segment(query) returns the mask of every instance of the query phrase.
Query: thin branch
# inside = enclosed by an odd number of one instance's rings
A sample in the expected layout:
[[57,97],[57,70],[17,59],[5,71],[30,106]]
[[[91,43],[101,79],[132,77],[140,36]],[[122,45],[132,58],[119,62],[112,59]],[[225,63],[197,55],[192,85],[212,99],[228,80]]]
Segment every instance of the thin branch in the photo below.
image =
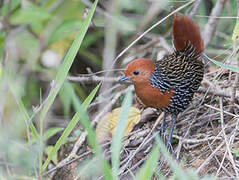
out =
[[220,150],[224,144],[226,142],[222,141],[224,142],[220,142],[222,143],[218,146],[217,147],[210,155],[200,166],[201,167],[197,168],[196,172],[199,173],[202,168],[216,155],[216,152]]
[[199,0],[196,2],[195,3],[192,10],[189,15],[190,18],[192,18],[196,13],[202,1],[203,0]]
[[81,76],[77,77],[73,76],[69,76],[68,75],[67,80],[75,82],[87,83],[88,84],[97,83],[102,81],[105,82],[118,82],[119,78],[113,77],[108,77],[92,76]]
[[160,20],[148,29],[136,39],[128,46],[118,55],[114,61],[114,63],[127,51],[137,42],[149,32],[160,24],[175,13],[188,6],[192,3],[196,1],[194,0],[191,1],[180,7],[175,10]]
[[226,146],[226,152],[224,153],[228,153],[229,157],[229,159],[231,163],[236,174],[237,179],[239,179],[238,169],[236,167],[235,162],[232,155],[230,146],[227,135],[226,134],[225,129],[225,125],[223,112],[223,108],[222,97],[220,99],[220,109],[221,121],[221,125],[224,138],[224,139]]
[[157,118],[156,122],[155,122],[153,127],[146,137],[144,139],[142,142],[132,154],[128,159],[126,163],[120,168],[118,176],[119,175],[121,175],[125,170],[126,169],[127,169],[129,164],[133,158],[142,148],[146,144],[150,141],[151,141],[151,138],[155,136],[153,135],[152,137],[151,135],[154,130],[159,123],[162,119],[163,118],[163,114],[162,112],[158,118]]
[[224,8],[224,6],[227,0],[217,0],[216,4],[212,10],[211,14],[210,15],[208,22],[205,27],[204,34],[204,43],[205,47],[210,43],[213,38],[215,34],[216,28],[218,23],[218,19],[213,17],[221,16],[219,15],[221,15]]
[[[68,75],[67,80],[77,82],[85,83],[90,84],[100,82],[102,81],[107,82],[111,82],[118,83],[119,77],[109,77],[91,76],[81,76],[79,77],[69,76]],[[209,89],[202,87],[201,87],[196,91],[199,93],[206,93],[210,95],[212,95],[224,97],[231,98],[232,94],[233,93],[227,90],[228,91],[226,91],[218,89]],[[239,91],[236,91],[235,94],[235,98],[239,98]],[[124,84],[129,84],[129,82],[125,82]]]

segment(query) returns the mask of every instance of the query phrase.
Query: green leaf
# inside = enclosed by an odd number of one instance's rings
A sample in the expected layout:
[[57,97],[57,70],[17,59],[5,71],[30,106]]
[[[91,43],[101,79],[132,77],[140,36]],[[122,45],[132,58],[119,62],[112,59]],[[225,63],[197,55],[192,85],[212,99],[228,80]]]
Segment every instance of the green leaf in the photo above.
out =
[[239,149],[237,148],[233,148],[231,152],[237,157],[239,157]]
[[[89,105],[95,96],[95,95],[99,88],[101,84],[100,82],[97,86],[85,100],[82,105],[84,107],[85,111],[86,109]],[[78,105],[78,110],[80,108]]]
[[2,65],[0,63],[0,78],[1,80],[2,72]]
[[[57,154],[57,153],[61,146],[66,140],[67,138],[74,128],[79,121],[82,116],[80,112],[77,112],[73,117],[69,124],[68,125],[65,129],[60,137],[57,141],[53,149],[49,155],[48,155],[47,159],[44,163],[42,167],[43,172],[55,154]],[[100,86],[100,83],[90,94],[87,98],[83,103],[82,106],[83,106],[84,110],[88,107],[91,101],[92,101],[96,94]],[[79,103],[78,106],[78,110],[80,110],[81,106]]]
[[100,164],[101,162],[101,167],[103,172],[102,172],[104,176],[104,179],[108,180],[112,180],[112,175],[110,170],[109,165],[105,160],[102,154],[99,144],[97,143],[96,136],[95,132],[92,126],[88,115],[87,114],[83,105],[87,105],[88,104],[87,101],[85,101],[82,106],[79,107],[79,110],[77,114],[80,115],[80,122],[83,127],[87,132],[88,133],[87,138],[89,144],[93,150],[96,154],[97,158],[99,158]]
[[[18,49],[21,51],[20,52],[19,59],[20,58],[27,62],[28,67],[32,69],[34,69],[37,63],[38,65],[39,57],[41,56],[39,40],[28,31],[23,31],[19,33],[18,32],[18,36],[16,36],[15,40],[17,44],[18,47],[22,47]],[[30,51],[28,50],[31,49]]]
[[[54,82],[54,84],[48,96],[40,115],[40,123],[41,135],[42,137],[43,131],[43,123],[49,109],[53,103],[56,97],[66,78],[70,68],[78,51],[81,44],[84,38],[89,26],[98,2],[98,0],[95,0],[95,1],[90,10],[88,15],[82,24],[82,27],[76,37],[72,44],[63,61],[57,73],[56,78]],[[45,170],[52,157],[58,150],[65,137],[69,136],[70,130],[74,128],[75,124],[71,124],[74,127],[68,127],[70,124],[69,124],[63,133],[61,137],[56,144],[54,148],[54,152],[51,153],[51,157],[49,156],[43,165],[44,166],[41,165],[42,161],[42,153],[40,158],[39,156],[39,164],[42,172]],[[72,120],[73,121],[74,120],[75,122],[79,119],[74,116]]]
[[237,21],[233,31],[232,40],[235,41],[239,38],[239,21]]
[[[69,19],[71,20],[66,20],[62,22],[59,26],[56,27],[55,32],[54,30],[51,36],[50,35],[49,43],[63,39],[67,37],[73,32],[77,30],[81,27],[82,23],[82,21],[81,20],[73,19]],[[83,43],[82,44],[83,46]]]
[[[45,148],[45,152],[48,156],[49,155],[51,151],[52,151],[54,147],[52,146],[48,146]],[[58,162],[58,158],[56,153],[52,158],[52,160],[54,163],[55,164],[59,163]]]
[[94,43],[95,41],[104,36],[104,31],[100,31],[102,30],[98,31],[92,32],[89,34],[88,33],[85,39],[83,43],[82,41],[82,44],[81,49],[85,49]]
[[[30,124],[31,135],[33,138],[33,139],[36,138],[34,139],[38,138],[38,133],[33,123],[28,121],[30,121],[30,118],[28,114],[27,110],[24,105],[21,99],[19,98],[17,98],[19,108],[23,114],[26,122]],[[12,93],[14,93],[13,91],[12,89]],[[30,140],[32,141],[32,139]]]
[[111,180],[112,176],[110,170],[109,165],[104,159],[101,152],[100,147],[96,140],[96,136],[94,130],[91,125],[90,120],[86,112],[86,109],[90,103],[93,99],[100,86],[100,83],[91,93],[87,98],[82,105],[79,104],[78,108],[79,108],[77,113],[74,116],[71,121],[66,128],[61,136],[56,143],[54,147],[50,153],[42,168],[45,169],[50,161],[57,152],[62,144],[66,139],[73,129],[80,119],[81,124],[87,132],[88,134],[87,138],[89,143],[93,150],[95,152],[101,163],[101,167],[103,168],[104,174],[104,178],[107,180]]
[[[28,128],[28,124],[29,125],[31,132],[30,130],[31,134],[31,141],[38,138],[38,134],[36,129],[32,122],[30,122],[30,117],[24,104],[22,101],[22,100],[19,96],[19,95],[16,91],[16,89],[13,82],[12,78],[13,78],[10,72],[7,71],[5,75],[6,75],[6,77],[8,84],[9,87],[11,92],[15,98],[19,109],[22,115],[24,120],[25,120],[26,128]],[[32,142],[28,142],[29,144]]]
[[[44,133],[43,140],[46,141],[47,140],[56,134],[64,129],[65,128],[61,128],[53,127],[55,128],[51,128],[47,129],[48,130]],[[31,143],[35,143],[37,141],[37,137],[34,135],[33,137],[32,135],[31,142]]]
[[102,60],[91,52],[85,49],[81,49],[79,50],[79,54],[80,54],[88,58],[94,63],[100,66],[102,65]]
[[[2,31],[1,33],[0,31],[0,62],[2,62],[3,57],[4,53],[4,49],[5,43],[6,33]],[[1,74],[1,70],[0,72]]]
[[59,97],[61,100],[63,106],[64,116],[67,117],[69,115],[72,102],[72,98],[68,98],[71,97],[72,97],[72,91],[74,92],[75,91],[70,89],[72,89],[72,88],[71,84],[69,82],[65,82],[63,85],[62,89],[59,92]]
[[55,128],[51,128],[47,129],[47,130],[44,134],[44,140],[47,140],[56,134],[64,129],[65,128],[61,128],[53,127]]
[[19,9],[10,17],[10,23],[13,24],[29,24],[40,21],[49,19],[51,16],[51,14],[45,9],[38,6],[36,6],[32,4],[31,4],[27,6],[27,7]]
[[158,138],[157,136],[156,141],[159,147],[161,152],[169,164],[173,172],[175,173],[176,177],[176,178],[181,179],[188,180],[186,173],[183,171],[182,167],[180,167],[177,163],[172,157],[167,150],[165,146],[159,137]]
[[140,170],[135,179],[136,180],[150,180],[157,166],[157,161],[158,163],[160,153],[158,145],[155,145],[148,157],[142,168]]
[[222,67],[222,68],[231,70],[231,71],[239,73],[239,67],[231,65],[225,64],[221,62],[214,60],[210,58],[204,54],[203,57],[204,58],[205,58],[209,60],[218,66]]
[[114,135],[112,139],[111,149],[112,155],[112,170],[114,179],[116,180],[118,175],[118,170],[120,162],[120,152],[122,144],[122,140],[123,136],[126,126],[128,118],[130,108],[132,104],[132,93],[129,89],[124,99],[118,122],[116,128]]
[[[9,1],[5,1],[4,5],[3,6],[0,11],[2,16],[3,16],[7,15],[8,11],[8,9]],[[20,5],[21,1],[22,0],[13,0],[15,1],[11,1],[11,3],[10,7],[11,5],[10,10],[13,11],[14,10]]]

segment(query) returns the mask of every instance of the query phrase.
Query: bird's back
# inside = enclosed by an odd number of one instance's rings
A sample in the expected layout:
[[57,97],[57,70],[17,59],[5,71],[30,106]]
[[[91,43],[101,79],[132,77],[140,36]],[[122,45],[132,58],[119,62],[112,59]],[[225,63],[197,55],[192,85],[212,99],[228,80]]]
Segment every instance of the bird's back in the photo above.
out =
[[175,51],[173,54],[169,55],[155,63],[155,69],[149,78],[150,80],[151,86],[158,89],[162,92],[173,90],[173,95],[171,98],[171,102],[169,106],[163,108],[163,110],[174,113],[178,113],[184,110],[188,105],[191,101],[194,93],[198,89],[203,78],[204,72],[204,65],[200,57],[194,53],[195,49],[192,44],[188,43],[187,47],[182,51]]
[[178,113],[184,110],[188,105],[191,101],[194,93],[198,89],[203,78],[204,72],[204,65],[201,60],[200,56],[204,49],[203,42],[200,32],[199,28],[196,23],[192,21],[189,17],[185,16],[179,16],[175,13],[173,24],[173,40],[175,49],[174,53],[156,62],[154,71],[149,77],[151,85],[156,88],[161,92],[173,92],[170,101],[171,102],[169,106],[162,108],[166,111],[173,113]]

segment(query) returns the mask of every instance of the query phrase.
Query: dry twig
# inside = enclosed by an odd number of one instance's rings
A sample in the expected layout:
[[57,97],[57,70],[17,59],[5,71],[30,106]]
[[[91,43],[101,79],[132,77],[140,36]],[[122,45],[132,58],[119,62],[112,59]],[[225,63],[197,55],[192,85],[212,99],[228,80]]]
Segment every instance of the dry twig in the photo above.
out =
[[237,179],[239,179],[238,169],[236,167],[235,162],[232,155],[230,145],[228,141],[227,134],[226,136],[225,129],[225,124],[223,114],[223,109],[222,96],[220,99],[220,104],[221,120],[221,126],[224,138],[225,144],[226,144],[226,148],[227,148],[225,152],[227,154],[228,152],[229,158],[229,159],[233,167],[236,174]]

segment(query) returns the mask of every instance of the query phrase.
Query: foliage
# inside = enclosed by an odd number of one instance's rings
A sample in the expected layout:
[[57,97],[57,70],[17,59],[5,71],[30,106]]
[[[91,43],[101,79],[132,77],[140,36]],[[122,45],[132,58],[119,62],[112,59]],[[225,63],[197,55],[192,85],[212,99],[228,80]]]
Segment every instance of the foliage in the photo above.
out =
[[[76,136],[81,136],[83,131],[87,132],[87,142],[93,152],[91,157],[79,163],[79,174],[85,164],[100,170],[88,173],[95,175],[101,174],[107,179],[119,179],[120,156],[124,132],[131,132],[133,124],[127,124],[128,116],[132,119],[130,109],[132,105],[132,91],[127,92],[122,103],[121,109],[114,118],[117,125],[114,130],[111,147],[112,152],[111,165],[102,154],[102,150],[96,139],[96,133],[93,127],[91,119],[96,115],[96,109],[88,111],[94,99],[100,99],[99,91],[101,83],[88,86],[68,81],[66,76],[87,73],[86,67],[90,67],[93,72],[97,71],[105,66],[104,61],[104,40],[107,35],[104,30],[106,24],[109,19],[114,22],[118,32],[117,36],[118,40],[116,53],[118,53],[128,45],[138,33],[142,33],[153,24],[167,15],[171,6],[178,7],[185,4],[185,2],[167,1],[156,3],[154,8],[150,6],[148,1],[140,0],[136,2],[129,0],[118,0],[122,13],[113,16],[104,9],[102,4],[97,6],[98,0],[91,4],[79,1],[45,0],[36,0],[32,1],[22,0],[14,0],[10,1],[1,1],[0,14],[0,114],[0,179],[32,179],[42,178],[50,163],[54,164],[59,163],[59,149],[74,140],[69,139],[73,131],[80,131]],[[173,175],[178,179],[200,179],[194,170],[184,170],[166,151],[160,140],[156,138],[155,143],[145,162],[133,178],[138,179],[149,179],[154,176],[163,177],[162,172],[158,169],[157,162],[163,155],[169,164]],[[225,44],[227,48],[231,48],[231,44],[238,45],[238,23],[222,19],[218,26],[218,31],[224,32],[224,36],[216,36],[208,47],[208,51],[215,49],[214,44],[218,44],[216,48],[225,49],[220,44]],[[140,40],[136,49],[145,43],[150,36],[159,38],[158,34],[166,35],[167,44],[171,44],[171,40],[167,37],[171,24],[170,18],[153,30],[151,35]],[[234,16],[237,11],[235,2],[231,0],[223,12],[223,16]],[[239,73],[238,67],[220,62],[221,59],[210,58],[217,66]],[[210,7],[206,2],[202,2],[196,14],[209,15],[207,11]],[[144,20],[146,10],[157,8],[159,12],[151,17],[149,13],[150,21]],[[143,56],[156,57],[156,54],[141,51],[132,57]],[[202,28],[207,23],[207,19],[195,16]],[[180,12],[187,14],[192,8],[187,7]],[[238,151],[234,148],[233,153],[238,157]],[[233,55],[232,60],[237,58]],[[153,51],[160,49],[156,47]],[[212,53],[210,57],[216,55]],[[139,118],[137,113],[137,123]],[[225,57],[226,53],[221,55]]]

